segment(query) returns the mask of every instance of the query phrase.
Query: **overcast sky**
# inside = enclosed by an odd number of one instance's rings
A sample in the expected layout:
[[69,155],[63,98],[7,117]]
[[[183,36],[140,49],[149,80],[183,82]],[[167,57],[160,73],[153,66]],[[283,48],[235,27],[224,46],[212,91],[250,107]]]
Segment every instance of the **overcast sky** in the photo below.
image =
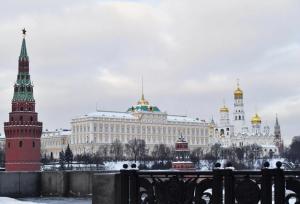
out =
[[27,49],[30,59],[30,72],[35,86],[34,92],[40,119],[44,124],[44,129],[69,128],[71,119],[79,115],[95,111],[97,103],[99,109],[123,111],[137,102],[141,94],[141,79],[143,75],[145,97],[154,105],[171,114],[181,114],[208,120],[213,116],[215,121],[219,121],[219,109],[224,99],[231,112],[233,108],[233,92],[236,87],[236,79],[239,78],[244,94],[246,116],[248,123],[256,110],[265,124],[269,124],[273,130],[275,117],[277,112],[283,135],[287,144],[293,136],[300,134],[300,0],[274,0],[270,1],[252,0],[228,0],[224,1],[188,0],[135,0],[103,1],[49,0],[13,0],[7,1],[1,0],[0,17],[0,131],[3,135],[3,122],[7,121],[17,73],[17,63],[22,39],[21,30],[24,26],[27,30]]

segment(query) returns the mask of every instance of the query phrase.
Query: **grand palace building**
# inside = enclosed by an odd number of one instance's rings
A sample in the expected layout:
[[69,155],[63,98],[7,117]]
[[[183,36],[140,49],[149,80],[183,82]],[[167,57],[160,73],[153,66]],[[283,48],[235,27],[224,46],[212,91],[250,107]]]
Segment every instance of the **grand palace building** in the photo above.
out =
[[71,123],[72,129],[72,133],[70,139],[70,146],[74,153],[78,154],[86,152],[95,152],[103,145],[108,145],[118,139],[121,143],[125,144],[134,139],[141,139],[146,141],[147,148],[150,152],[155,144],[166,144],[173,147],[180,134],[186,135],[185,136],[190,145],[191,149],[199,147],[203,148],[204,150],[208,149],[212,137],[214,132],[209,123],[199,119],[200,118],[191,118],[186,116],[174,115],[169,115],[165,112],[163,112],[156,106],[151,105],[142,94],[141,98],[137,103],[137,104],[129,108],[126,112],[108,111],[98,111],[81,116],[73,119]]

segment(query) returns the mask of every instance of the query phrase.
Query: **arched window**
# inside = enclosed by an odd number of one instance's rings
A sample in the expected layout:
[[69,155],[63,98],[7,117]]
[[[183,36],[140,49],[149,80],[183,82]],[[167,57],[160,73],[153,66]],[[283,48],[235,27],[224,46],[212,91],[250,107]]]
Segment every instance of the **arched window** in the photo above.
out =
[[22,147],[23,145],[23,141],[19,141],[19,147]]
[[241,120],[241,116],[239,116],[239,120]]

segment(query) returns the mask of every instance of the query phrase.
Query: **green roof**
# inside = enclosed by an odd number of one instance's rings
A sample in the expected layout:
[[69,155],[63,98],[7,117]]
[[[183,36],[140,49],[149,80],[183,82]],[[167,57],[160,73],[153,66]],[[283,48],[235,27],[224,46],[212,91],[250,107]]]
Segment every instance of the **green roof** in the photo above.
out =
[[13,101],[34,101],[33,92],[33,86],[31,82],[29,73],[25,73],[21,72],[18,74],[18,78],[15,84],[14,88],[14,92]]
[[159,108],[155,106],[145,105],[135,105],[137,106],[133,106],[126,111],[128,112],[139,111],[143,111],[156,112],[160,112],[160,109]]

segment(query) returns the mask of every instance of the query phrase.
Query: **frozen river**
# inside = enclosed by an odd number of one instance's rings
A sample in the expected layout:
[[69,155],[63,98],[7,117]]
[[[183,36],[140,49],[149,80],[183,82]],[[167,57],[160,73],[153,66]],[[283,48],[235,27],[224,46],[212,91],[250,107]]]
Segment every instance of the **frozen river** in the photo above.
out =
[[54,197],[50,197],[32,198],[28,198],[16,199],[5,197],[0,197],[0,203],[3,204],[90,204],[92,203],[92,199],[90,198],[68,198]]

